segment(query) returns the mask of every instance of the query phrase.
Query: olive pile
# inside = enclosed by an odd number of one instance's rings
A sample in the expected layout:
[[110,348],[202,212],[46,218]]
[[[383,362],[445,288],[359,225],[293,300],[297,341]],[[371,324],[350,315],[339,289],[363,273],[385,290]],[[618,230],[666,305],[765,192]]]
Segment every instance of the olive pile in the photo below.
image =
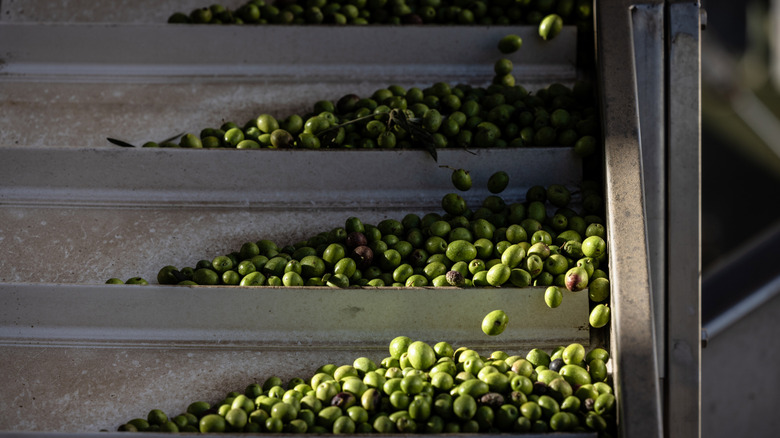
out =
[[587,24],[592,18],[592,0],[354,0],[275,0],[249,0],[234,10],[218,4],[195,9],[188,13],[180,12],[173,13],[168,19],[169,23],[218,24],[316,24],[349,25],[385,24],[389,25],[408,24],[416,25],[427,24],[454,25],[511,25],[515,24],[538,25],[548,16],[553,15],[566,25]]
[[[605,305],[610,289],[607,266],[606,233],[601,213],[603,203],[596,184],[585,181],[579,190],[582,200],[582,212],[570,208],[572,192],[563,185],[533,186],[528,190],[524,201],[508,202],[499,195],[509,184],[509,175],[499,170],[488,179],[487,188],[491,192],[476,209],[469,208],[461,195],[455,191],[444,195],[441,202],[443,212],[432,212],[422,215],[411,213],[400,219],[383,219],[375,225],[366,223],[355,217],[347,218],[344,225],[317,234],[294,244],[282,245],[267,239],[245,242],[237,251],[198,261],[194,267],[179,268],[169,265],[162,267],[157,276],[158,283],[165,285],[228,285],[255,286],[404,287],[446,286],[465,287],[546,287],[545,301],[551,309],[561,304],[563,288],[577,293],[586,289],[593,307],[590,324],[598,329],[609,321],[609,308]],[[460,191],[471,189],[471,175],[465,169],[453,169],[451,176],[453,184]],[[125,282],[131,284],[149,284],[142,278],[134,277]],[[111,278],[106,283],[123,283],[121,279]]]
[[493,433],[596,432],[601,436],[614,435],[616,401],[606,368],[610,353],[601,348],[594,348],[586,354],[584,347],[576,343],[556,348],[550,353],[536,347],[523,356],[496,351],[487,356],[465,347],[455,349],[445,341],[432,345],[400,335],[390,343],[388,356],[377,363],[366,357],[359,357],[350,364],[321,366],[310,379],[294,378],[285,384],[281,378],[272,376],[259,383],[251,383],[242,391],[230,392],[219,402],[194,401],[180,414],[170,418],[161,409],[152,409],[145,418],[135,418],[120,426],[119,431],[291,433],[349,434],[354,433]]
[[199,134],[187,133],[177,141],[147,142],[144,147],[222,148],[248,149],[281,148],[316,149],[322,148],[361,149],[386,148],[416,148],[434,151],[440,148],[572,147],[579,156],[586,157],[596,152],[600,130],[597,105],[591,84],[580,80],[570,87],[556,82],[531,94],[523,86],[515,84],[511,60],[502,58],[495,62],[493,83],[485,87],[437,82],[425,88],[392,85],[375,91],[369,96],[360,97],[356,94],[347,94],[335,101],[323,100],[315,102],[310,112],[303,114],[290,114],[281,120],[265,112],[241,125],[228,121],[219,126],[202,129]]

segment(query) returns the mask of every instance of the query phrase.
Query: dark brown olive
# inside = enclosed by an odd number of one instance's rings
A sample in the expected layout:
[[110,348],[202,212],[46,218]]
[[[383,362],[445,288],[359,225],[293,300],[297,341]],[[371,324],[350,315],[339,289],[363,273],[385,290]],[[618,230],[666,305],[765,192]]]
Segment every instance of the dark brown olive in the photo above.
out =
[[427,260],[429,256],[426,251],[420,248],[416,248],[409,256],[410,260],[409,264],[413,267],[423,267],[427,265]]
[[367,246],[368,244],[367,239],[363,233],[356,231],[354,231],[349,233],[346,237],[345,243],[348,249],[353,249],[359,246]]
[[498,408],[505,403],[504,397],[499,393],[493,392],[489,392],[479,397],[478,402],[480,405],[484,405],[489,406],[493,408]]
[[331,398],[331,406],[337,406],[345,410],[350,407],[356,404],[357,401],[355,396],[349,392],[340,392]]
[[350,256],[355,260],[358,269],[364,269],[372,265],[373,261],[373,252],[370,247],[365,245],[361,245],[354,248],[351,252]]
[[539,396],[544,395],[548,393],[548,389],[547,385],[543,382],[534,382],[533,387],[532,393]]
[[465,280],[463,276],[459,271],[451,270],[446,273],[446,279],[449,284],[457,287],[461,287],[465,285]]
[[360,99],[359,95],[353,94],[347,94],[340,98],[336,103],[336,110],[341,114],[345,114],[354,111],[357,103]]

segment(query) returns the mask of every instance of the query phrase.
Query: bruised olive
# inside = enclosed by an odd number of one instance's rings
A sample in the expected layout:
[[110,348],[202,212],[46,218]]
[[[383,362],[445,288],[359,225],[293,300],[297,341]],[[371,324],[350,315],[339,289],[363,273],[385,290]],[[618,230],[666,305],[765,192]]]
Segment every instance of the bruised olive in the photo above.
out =
[[585,412],[589,412],[594,410],[595,400],[595,399],[589,397],[582,401],[581,405],[581,409]]
[[351,252],[350,255],[355,261],[358,269],[364,269],[372,265],[373,261],[373,250],[369,247],[365,245],[355,247]]
[[367,411],[372,412],[379,409],[381,406],[382,395],[380,391],[375,388],[370,388],[365,391],[361,397],[361,404],[363,408]]
[[512,391],[509,396],[509,403],[517,407],[521,406],[522,404],[527,402],[527,398],[526,394],[520,391]]
[[367,246],[368,242],[366,236],[362,232],[354,231],[346,235],[345,243],[348,249],[353,249],[360,246]]
[[330,402],[331,406],[335,406],[339,407],[344,410],[356,404],[357,401],[355,395],[349,392],[340,392],[333,396]]
[[565,275],[565,283],[568,290],[575,292],[583,290],[587,288],[588,282],[588,276],[587,271],[583,268],[579,266],[575,266],[568,271]]
[[465,285],[465,280],[461,272],[453,270],[449,270],[446,274],[445,273],[447,282],[452,286],[461,287]]
[[480,396],[477,401],[479,405],[488,406],[492,408],[498,408],[504,404],[505,400],[504,396],[497,392],[490,392]]

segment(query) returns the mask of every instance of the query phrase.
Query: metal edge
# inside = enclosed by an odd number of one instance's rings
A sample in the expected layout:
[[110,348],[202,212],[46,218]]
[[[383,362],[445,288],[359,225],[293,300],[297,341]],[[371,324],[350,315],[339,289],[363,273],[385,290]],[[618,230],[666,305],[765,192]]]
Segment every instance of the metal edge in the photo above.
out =
[[[19,283],[0,284],[0,345],[43,346],[126,346],[137,347],[164,346],[253,349],[341,347],[345,346],[382,347],[399,334],[431,342],[439,340],[477,345],[481,348],[517,346],[551,347],[576,342],[589,346],[588,301],[587,291],[567,292],[562,305],[555,309],[548,308],[542,298],[544,287],[512,288],[467,288],[435,287],[409,288],[251,287],[230,286],[92,285]],[[484,315],[497,308],[506,310],[511,322],[501,336],[487,337],[480,329]]]
[[641,63],[641,68],[636,68],[637,80],[637,93],[642,151],[642,171],[645,189],[645,204],[647,223],[651,284],[656,286],[653,289],[653,304],[655,315],[656,344],[660,379],[664,377],[665,352],[664,348],[665,332],[665,291],[664,285],[666,258],[666,170],[665,123],[665,6],[661,3],[635,5],[631,8],[634,43],[637,61]]
[[571,75],[576,71],[576,26],[565,26],[556,38],[542,41],[535,26],[468,26],[225,26],[201,25],[175,26],[165,24],[0,23],[0,73],[7,75],[112,76],[202,76],[306,78],[315,76],[337,78],[408,74],[409,70],[426,74],[490,75],[492,64],[502,54],[495,48],[499,39],[509,32],[520,34],[525,41],[519,53],[502,55],[513,60],[518,70],[528,67],[534,76],[564,70]]
[[[8,178],[0,186],[0,205],[30,205],[137,206],[157,208],[200,206],[231,208],[260,206],[283,209],[348,206],[375,207],[439,205],[442,195],[452,190],[449,167],[469,169],[475,188],[462,195],[470,205],[479,205],[487,194],[486,185],[489,176],[500,168],[510,175],[512,186],[501,195],[507,199],[521,199],[531,184],[559,184],[576,187],[581,177],[581,161],[570,147],[522,148],[440,149],[437,162],[425,150],[258,150],[254,151],[123,148],[44,148],[10,147],[0,149],[0,172]],[[227,172],[242,176],[229,185],[215,185]],[[283,168],[297,168],[300,172],[278,172]],[[144,178],[138,178],[138,169],[144,170]],[[310,169],[328,169],[322,173]]]
[[701,22],[700,5],[696,2],[679,3],[675,2],[668,5],[669,31],[668,81],[670,85],[668,96],[668,146],[669,150],[668,177],[669,196],[668,201],[668,214],[670,226],[668,230],[667,323],[666,346],[667,351],[666,406],[666,421],[670,437],[699,437],[701,432],[701,390],[700,383],[701,361],[701,233],[700,215],[701,197],[701,117],[700,74],[701,51],[700,42]]
[[615,358],[614,369],[615,388],[618,404],[618,424],[620,436],[629,437],[659,437],[663,435],[652,299],[648,258],[648,245],[643,194],[642,163],[639,130],[635,60],[629,1],[598,2],[596,10],[596,45],[599,85],[601,92],[604,129],[604,163],[609,239],[609,253],[612,295],[611,350]]

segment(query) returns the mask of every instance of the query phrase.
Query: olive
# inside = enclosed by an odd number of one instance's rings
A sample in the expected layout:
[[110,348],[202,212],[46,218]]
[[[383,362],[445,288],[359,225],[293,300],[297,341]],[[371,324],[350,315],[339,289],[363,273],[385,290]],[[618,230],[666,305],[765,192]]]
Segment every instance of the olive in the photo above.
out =
[[606,251],[606,242],[601,236],[597,235],[593,235],[584,239],[581,246],[583,255],[587,257],[598,258],[603,255]]
[[350,257],[354,260],[356,265],[358,269],[365,269],[369,267],[373,263],[374,257],[374,251],[369,247],[365,245],[361,245],[352,249],[350,253]]
[[572,343],[565,348],[562,353],[562,357],[563,361],[567,364],[579,364],[584,360],[585,356],[585,349],[581,344],[577,343]]
[[447,213],[456,216],[463,214],[467,208],[465,200],[457,193],[449,193],[443,197],[442,202],[442,209]]
[[596,140],[594,136],[590,135],[585,135],[576,141],[574,145],[574,151],[578,156],[583,157],[587,157],[593,155],[596,151]]
[[345,411],[350,407],[355,405],[357,402],[355,395],[349,392],[342,391],[333,396],[330,401],[330,406],[336,406],[340,408]]
[[461,169],[456,169],[452,171],[451,179],[453,186],[459,190],[463,191],[467,191],[472,187],[472,182],[470,174],[467,170]]
[[587,271],[583,268],[579,266],[575,266],[567,271],[565,275],[565,280],[566,288],[571,291],[575,292],[583,290],[588,287],[588,276]]
[[530,203],[531,202],[546,202],[547,190],[542,186],[538,185],[534,185],[529,188],[526,193],[526,202]]
[[[590,362],[577,361],[585,352],[579,343],[557,348],[550,353],[533,348],[526,357],[536,362],[536,370],[530,360],[498,351],[485,358],[473,350],[461,347],[454,351],[449,343],[439,341],[433,349],[424,343],[417,344],[407,337],[399,336],[391,342],[389,352],[401,358],[388,357],[381,362],[382,370],[367,357],[359,357],[351,364],[340,365],[328,364],[321,366],[308,384],[302,379],[292,378],[283,390],[281,378],[271,376],[261,385],[249,384],[244,393],[230,392],[217,408],[211,408],[207,402],[192,403],[186,413],[170,419],[160,410],[151,410],[147,419],[134,419],[120,426],[120,431],[205,431],[212,432],[242,429],[246,432],[355,433],[407,431],[451,432],[499,430],[504,431],[588,430],[601,431],[611,426],[607,421],[614,421],[615,399],[612,388],[606,383],[606,350],[596,347],[584,357]],[[430,348],[437,366],[425,370],[413,368],[409,357],[428,357]],[[463,365],[463,371],[456,374],[456,362]],[[450,371],[445,371],[444,364],[450,364]],[[388,396],[381,396],[379,385]],[[427,351],[420,356],[418,348]],[[373,386],[367,386],[369,375]]]
[[213,15],[211,9],[207,7],[203,7],[194,10],[191,12],[189,17],[192,22],[195,23],[205,24],[211,22]]
[[458,271],[454,270],[450,270],[445,274],[447,283],[452,286],[461,287],[465,285],[465,279],[462,273]]
[[600,328],[604,326],[609,322],[610,316],[610,309],[607,305],[603,304],[597,304],[592,310],[589,316],[589,322],[592,327],[596,328]]
[[488,283],[492,286],[496,287],[500,286],[509,281],[512,271],[510,267],[500,262],[489,268],[486,277]]
[[511,269],[510,274],[509,280],[511,284],[515,286],[520,288],[527,287],[531,285],[533,281],[531,274],[527,271],[523,269],[519,268]]
[[361,246],[368,246],[368,241],[366,237],[362,232],[356,231],[352,231],[347,235],[345,239],[345,243],[348,249],[354,249]]
[[609,414],[613,413],[615,409],[615,398],[613,394],[607,393],[603,393],[598,396],[595,401],[593,408],[596,413],[600,415]]
[[217,414],[207,414],[200,419],[199,424],[199,432],[204,433],[220,433],[225,431],[226,427],[226,423],[225,419],[221,416]]
[[501,334],[505,329],[508,322],[508,317],[503,310],[495,310],[488,313],[483,320],[482,325],[482,329],[484,333],[491,336],[495,336]]
[[583,258],[582,245],[579,241],[575,240],[567,240],[564,244],[560,246],[560,250],[561,250],[563,254],[573,259],[578,259]]
[[553,308],[560,306],[562,299],[562,294],[560,290],[557,286],[549,286],[545,291],[544,298],[546,303],[548,307]]
[[559,184],[555,184],[548,186],[546,196],[546,197],[549,202],[556,207],[562,208],[567,206],[571,199],[571,194],[569,190],[564,186]]
[[507,187],[509,180],[508,174],[504,171],[497,171],[490,176],[488,180],[488,189],[491,193],[496,194],[500,193]]

